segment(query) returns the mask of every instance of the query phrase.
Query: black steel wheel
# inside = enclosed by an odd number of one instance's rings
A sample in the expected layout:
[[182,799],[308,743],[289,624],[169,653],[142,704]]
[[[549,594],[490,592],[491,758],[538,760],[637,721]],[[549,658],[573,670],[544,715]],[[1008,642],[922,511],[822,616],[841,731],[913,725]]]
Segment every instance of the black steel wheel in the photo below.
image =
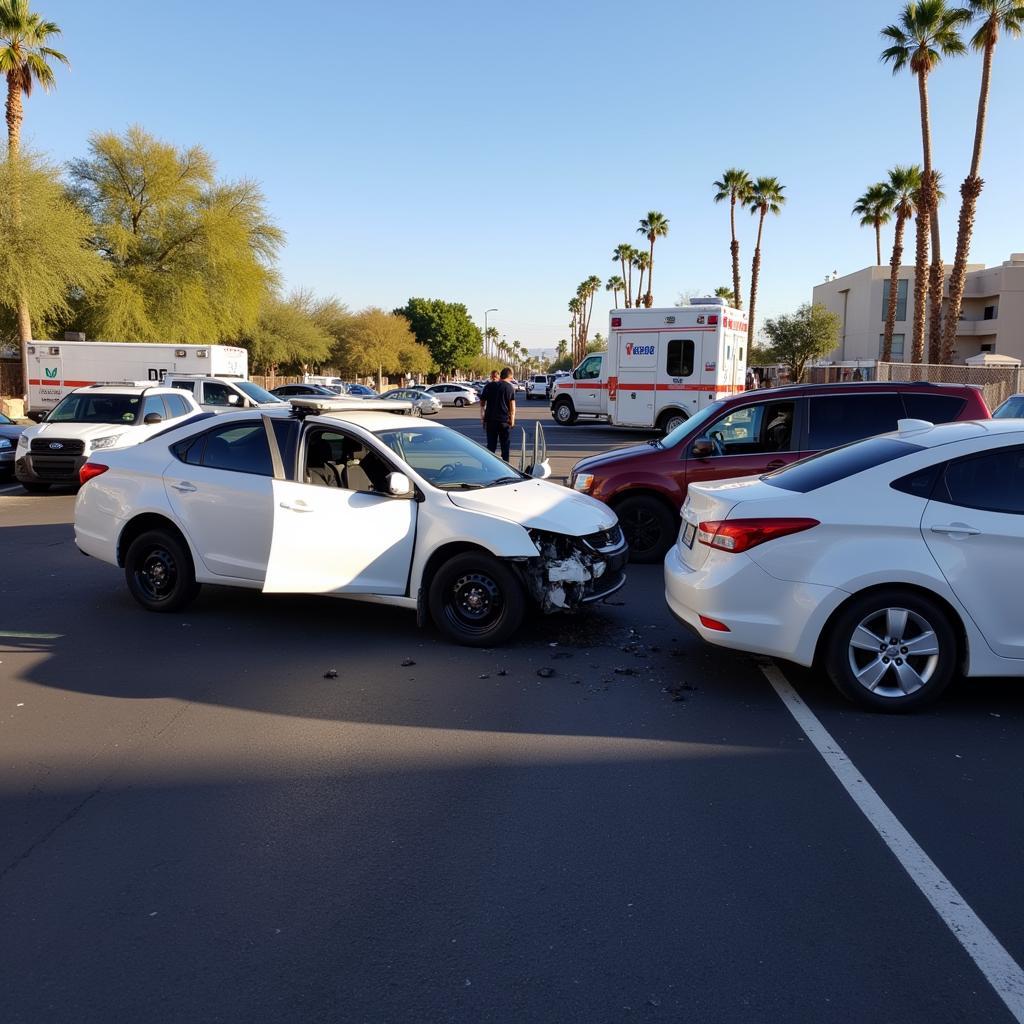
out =
[[656,498],[644,494],[625,499],[615,506],[615,511],[629,546],[631,562],[644,564],[655,563],[662,560],[673,542],[678,531],[679,523],[667,506]]
[[199,590],[190,553],[181,540],[169,530],[153,530],[142,534],[131,543],[125,557],[125,573],[127,585],[133,597],[148,611],[170,612],[179,610],[191,602]]
[[522,621],[525,610],[525,597],[521,583],[513,572],[496,559],[484,553],[470,552],[455,556],[441,566],[431,582],[428,595],[429,610],[436,625],[453,640],[467,646],[490,647],[502,643],[515,633]]

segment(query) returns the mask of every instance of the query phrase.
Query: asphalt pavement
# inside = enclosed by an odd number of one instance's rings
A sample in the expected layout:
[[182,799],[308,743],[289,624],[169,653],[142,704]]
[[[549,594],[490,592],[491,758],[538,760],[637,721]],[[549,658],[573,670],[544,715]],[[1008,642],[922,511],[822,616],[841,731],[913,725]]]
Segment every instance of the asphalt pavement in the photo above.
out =
[[[186,613],[149,615],[131,602],[119,571],[81,556],[72,544],[72,495],[24,496],[0,485],[0,1016],[4,1024],[115,1022],[701,1022],[1020,1022],[904,866],[784,704],[757,660],[708,647],[681,629],[665,611],[660,567],[631,566],[626,587],[587,615],[533,619],[515,644],[494,652],[455,648],[403,611],[339,601],[208,588]],[[1014,965],[1024,963],[1024,683],[996,680],[962,682],[926,713],[888,718],[854,710],[813,672],[778,666],[853,768],[948,883],[947,902],[970,910]],[[521,403],[520,420],[543,419],[558,477],[580,456],[638,437],[595,424],[557,428],[541,403]],[[479,438],[478,412],[446,410],[442,418]]]

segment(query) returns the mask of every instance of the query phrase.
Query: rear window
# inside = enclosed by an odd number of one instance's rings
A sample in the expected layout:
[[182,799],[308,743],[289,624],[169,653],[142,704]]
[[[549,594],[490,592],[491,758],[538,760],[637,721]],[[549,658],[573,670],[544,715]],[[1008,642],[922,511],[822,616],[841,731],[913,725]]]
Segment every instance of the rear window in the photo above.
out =
[[864,393],[825,395],[811,398],[808,403],[809,426],[808,451],[824,451],[865,438],[895,430],[899,420],[905,416],[899,394],[892,393]]
[[960,415],[966,403],[965,398],[952,395],[904,392],[902,396],[908,417],[935,423],[953,422]]
[[875,467],[922,450],[921,446],[888,438],[873,438],[821,453],[760,477],[763,482],[786,490],[807,493]]

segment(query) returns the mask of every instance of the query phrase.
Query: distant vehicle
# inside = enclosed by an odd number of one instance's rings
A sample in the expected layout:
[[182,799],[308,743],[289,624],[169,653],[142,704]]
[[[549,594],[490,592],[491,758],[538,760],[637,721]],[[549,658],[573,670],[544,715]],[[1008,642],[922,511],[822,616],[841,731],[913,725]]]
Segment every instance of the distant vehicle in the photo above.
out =
[[364,398],[377,398],[381,396],[373,389],[365,385],[357,383],[346,383],[345,385],[347,394],[355,397]]
[[21,425],[16,424],[4,414],[0,414],[0,477],[10,477],[14,471],[16,446],[19,438],[26,428]]
[[918,420],[901,421],[899,431],[837,448],[757,478],[691,485],[679,537],[665,559],[666,596],[671,611],[709,643],[811,666],[821,661],[837,688],[849,699],[875,711],[901,711],[919,707],[936,698],[960,669],[967,676],[1024,676],[1024,634],[1020,627],[1019,583],[1024,576],[1024,426],[1014,418],[934,425]]
[[219,412],[234,409],[279,405],[283,400],[248,380],[196,375],[167,374],[163,382],[168,386],[190,392],[199,404],[208,411]]
[[166,374],[186,374],[245,380],[248,375],[248,352],[244,348],[221,345],[178,345],[158,343],[109,342],[33,341],[28,347],[29,388],[26,415],[36,421],[74,388],[95,384],[128,384],[149,383],[159,386]]
[[17,439],[15,475],[27,493],[45,493],[53,484],[78,485],[80,468],[92,454],[136,445],[173,425],[178,425],[203,416],[203,410],[189,393],[163,386],[100,386],[94,385],[73,390],[45,415],[43,423],[25,429]]
[[1009,397],[994,410],[992,414],[993,418],[1024,418],[1024,394],[1017,394]]
[[454,406],[459,408],[472,404],[479,403],[480,398],[475,389],[467,385],[451,383],[444,383],[430,386],[424,389],[424,393],[432,396],[445,406]]
[[656,562],[662,559],[679,530],[679,512],[690,484],[760,474],[830,448],[894,429],[899,420],[910,417],[936,422],[990,418],[980,390],[973,386],[924,383],[852,383],[792,386],[745,392],[708,405],[666,437],[583,459],[570,470],[569,486],[609,503],[615,509],[630,544],[632,558],[639,562]]
[[347,393],[348,387],[344,381],[339,378],[330,376],[305,374],[301,383],[320,385],[337,395],[343,395]]
[[[332,411],[329,403],[298,399],[295,410],[231,413],[168,433],[160,442],[88,462],[82,470],[83,485],[75,510],[75,542],[84,553],[124,569],[128,591],[147,610],[173,612],[190,603],[203,583],[290,593],[332,595],[389,604],[430,618],[452,641],[489,648],[510,638],[519,628],[530,605],[546,612],[580,609],[615,592],[624,584],[625,543],[609,508],[557,485],[518,471],[460,433],[432,420],[399,420],[378,410],[386,401]],[[551,472],[544,463],[530,467],[535,475]]]
[[316,397],[338,397],[336,393],[326,386],[316,384],[297,383],[278,386],[270,390],[271,394],[282,400],[286,400],[295,397],[309,396]]
[[560,425],[570,425],[583,415],[622,426],[656,429],[666,435],[714,400],[745,390],[747,314],[726,306],[721,298],[698,298],[685,307],[612,310],[609,316],[608,351],[586,355],[569,377],[558,378],[552,389],[552,416]]
[[534,374],[529,377],[525,384],[527,400],[538,398],[545,399],[548,397],[550,385],[554,378],[553,375],[541,374]]
[[418,415],[432,415],[441,411],[441,403],[432,396],[424,394],[413,388],[398,388],[384,393],[380,398],[387,400],[398,400],[410,402]]

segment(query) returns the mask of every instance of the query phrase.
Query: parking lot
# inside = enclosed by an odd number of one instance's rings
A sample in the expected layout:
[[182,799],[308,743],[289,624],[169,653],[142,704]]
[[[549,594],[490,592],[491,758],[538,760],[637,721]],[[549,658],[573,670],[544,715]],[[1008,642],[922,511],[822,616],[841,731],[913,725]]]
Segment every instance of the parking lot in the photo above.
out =
[[[79,555],[72,540],[73,495],[28,496],[0,484],[0,896],[6,940],[0,970],[4,1022],[217,1021],[474,1022],[1023,1021],[1024,685],[999,679],[957,683],[936,707],[915,715],[881,716],[855,710],[815,673],[710,648],[681,629],[666,610],[660,566],[631,566],[626,587],[584,616],[534,619],[513,646],[491,651],[452,647],[405,610],[209,587],[185,613],[148,615],[129,598],[120,572]],[[576,458],[648,436],[595,425],[554,426],[544,403],[520,401],[520,423],[543,422],[554,474],[563,478]],[[482,440],[478,411],[446,409],[439,418]]]

